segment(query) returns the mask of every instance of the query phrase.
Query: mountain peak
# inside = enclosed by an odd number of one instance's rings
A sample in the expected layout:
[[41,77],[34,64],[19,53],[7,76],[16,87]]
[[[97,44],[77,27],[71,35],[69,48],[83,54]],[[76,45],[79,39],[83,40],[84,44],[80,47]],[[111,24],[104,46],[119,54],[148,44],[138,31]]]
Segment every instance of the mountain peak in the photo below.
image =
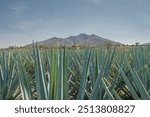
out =
[[90,35],[83,33],[78,34],[80,35],[76,35],[79,36],[88,36]]
[[92,34],[89,36],[96,36],[98,35]]

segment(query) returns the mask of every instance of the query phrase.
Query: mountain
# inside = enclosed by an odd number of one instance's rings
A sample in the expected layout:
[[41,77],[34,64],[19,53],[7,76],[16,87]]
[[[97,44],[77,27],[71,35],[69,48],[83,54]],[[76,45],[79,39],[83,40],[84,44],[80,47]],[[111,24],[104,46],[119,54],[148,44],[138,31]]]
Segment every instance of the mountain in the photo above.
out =
[[143,45],[150,45],[150,41],[149,43],[140,44]]
[[104,45],[109,42],[111,42],[112,45],[120,45],[121,43],[113,41],[112,41],[108,39],[103,38],[96,35],[95,34],[89,35],[82,33],[81,34],[74,36],[70,36],[66,38],[61,38],[53,37],[53,38],[38,42],[40,46],[41,45],[47,46],[49,47],[58,46],[62,45],[60,46],[65,46],[69,47],[74,46],[78,46],[82,47],[89,46],[91,47],[100,45]]

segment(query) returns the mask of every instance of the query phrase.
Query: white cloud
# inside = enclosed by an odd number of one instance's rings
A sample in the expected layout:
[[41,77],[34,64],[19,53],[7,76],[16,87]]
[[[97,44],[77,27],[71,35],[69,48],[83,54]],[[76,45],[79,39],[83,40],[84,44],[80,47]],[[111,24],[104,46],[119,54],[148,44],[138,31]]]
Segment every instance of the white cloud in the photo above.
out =
[[107,1],[105,0],[80,0],[84,2],[89,2],[95,4],[102,5],[104,1]]
[[17,25],[14,25],[14,28],[17,29],[24,31],[40,31],[44,29],[48,29],[56,25],[58,23],[56,21],[48,20],[30,20],[28,21],[22,21],[17,23]]
[[150,1],[148,0],[137,0],[137,1],[140,5],[149,6],[150,5]]
[[133,2],[143,5],[149,5],[150,4],[150,0],[82,0],[80,1],[89,2],[94,4],[98,4],[101,5],[105,3],[105,2],[109,2],[120,1],[131,2],[135,1]]
[[8,10],[9,8],[12,12],[12,13],[16,14],[20,14],[24,12],[28,7],[26,2],[21,0],[16,1],[14,3],[10,4],[9,3]]
[[23,5],[13,5],[9,7],[7,7],[11,10],[12,10],[13,13],[18,14],[22,13],[23,12],[27,9],[27,6]]
[[95,4],[103,4],[103,0],[86,0]]
[[19,22],[13,26],[14,30],[15,30],[19,33],[27,35],[30,35],[30,39],[31,38],[34,40],[38,41],[38,40],[50,38],[51,36],[55,36],[57,35],[57,31],[56,33],[54,29],[53,31],[53,26],[54,28],[56,24],[57,26],[57,22],[56,22],[49,20],[31,20],[29,21],[25,21]]
[[139,4],[143,6],[144,5],[145,6],[149,6],[150,4],[150,0],[123,0],[123,1],[131,3],[129,2],[133,2]]

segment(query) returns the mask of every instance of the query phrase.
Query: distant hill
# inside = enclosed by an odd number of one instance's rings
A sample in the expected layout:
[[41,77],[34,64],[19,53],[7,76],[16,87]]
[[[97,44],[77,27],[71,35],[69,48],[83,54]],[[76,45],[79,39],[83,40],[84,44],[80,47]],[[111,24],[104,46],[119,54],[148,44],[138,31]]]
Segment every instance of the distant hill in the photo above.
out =
[[61,46],[59,45],[64,46],[70,47],[73,46],[78,46],[82,47],[89,46],[91,47],[100,45],[104,45],[108,42],[109,42],[113,45],[119,45],[122,43],[117,42],[107,39],[100,37],[94,34],[90,35],[89,35],[82,33],[76,36],[72,36],[65,38],[59,38],[55,37],[42,41],[38,42],[40,46],[41,45],[52,47],[55,46],[55,47],[57,46]]
[[150,45],[150,41],[149,43],[140,44],[143,45]]

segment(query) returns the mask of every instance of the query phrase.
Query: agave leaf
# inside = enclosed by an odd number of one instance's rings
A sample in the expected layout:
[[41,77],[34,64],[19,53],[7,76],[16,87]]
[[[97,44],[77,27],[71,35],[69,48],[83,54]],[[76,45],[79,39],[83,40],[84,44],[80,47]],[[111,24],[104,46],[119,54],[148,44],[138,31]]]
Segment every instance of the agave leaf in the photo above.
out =
[[144,86],[137,73],[133,67],[133,70],[127,61],[126,62],[127,58],[126,58],[125,60],[128,68],[132,76],[132,78],[136,85],[140,93],[144,100],[145,99],[150,99],[149,95]]
[[108,88],[103,78],[102,79],[102,83],[106,92],[107,92],[107,94],[109,97],[109,99],[114,100],[116,99],[114,98],[112,93],[110,92],[109,87]]
[[77,99],[79,100],[83,100],[84,99],[84,95],[85,91],[87,78],[88,74],[89,66],[91,54],[91,52],[87,50],[86,52],[85,50],[85,54],[87,59],[86,59],[84,64],[82,76],[81,77],[80,86]]
[[21,60],[19,60],[19,74],[18,72],[19,76],[19,80],[21,89],[22,97],[24,100],[29,100],[33,99],[32,96],[32,91],[31,90],[29,78],[23,65],[21,62]]
[[35,46],[33,43],[34,60],[35,62],[35,71],[36,85],[37,97],[39,100],[43,100],[44,98],[44,100],[48,99],[47,90],[46,84],[46,80],[44,76],[42,64],[39,50],[37,42]]
[[125,73],[122,69],[122,68],[119,63],[117,60],[117,62],[118,70],[117,68],[118,72],[122,75],[122,77],[124,80],[126,84],[131,92],[132,95],[134,99],[139,100],[139,98],[136,92],[130,82],[125,74]]

